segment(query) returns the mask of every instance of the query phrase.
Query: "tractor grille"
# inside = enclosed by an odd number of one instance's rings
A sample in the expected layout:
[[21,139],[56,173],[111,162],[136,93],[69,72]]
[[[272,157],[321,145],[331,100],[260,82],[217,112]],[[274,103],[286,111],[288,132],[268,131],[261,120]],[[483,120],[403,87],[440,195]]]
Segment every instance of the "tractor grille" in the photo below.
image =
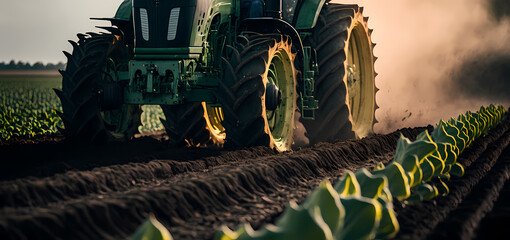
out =
[[147,10],[143,8],[140,8],[140,16],[141,28],[142,36],[145,41],[149,41],[149,27]]
[[171,41],[175,40],[176,36],[178,23],[179,19],[180,12],[180,8],[173,8],[171,11],[169,21],[168,31],[167,36],[167,40]]
[[193,21],[197,4],[197,0],[179,0],[165,1],[143,0],[134,1],[133,6],[135,34],[135,47],[140,48],[160,48],[183,47],[188,47],[190,43],[190,38],[192,33]]

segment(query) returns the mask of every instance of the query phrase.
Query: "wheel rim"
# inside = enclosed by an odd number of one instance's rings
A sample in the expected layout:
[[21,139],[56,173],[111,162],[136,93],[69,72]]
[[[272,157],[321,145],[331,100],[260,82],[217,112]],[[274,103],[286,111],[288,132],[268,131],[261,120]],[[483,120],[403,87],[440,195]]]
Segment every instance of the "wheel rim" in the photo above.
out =
[[206,119],[207,127],[211,134],[212,139],[215,144],[219,144],[222,143],[225,138],[226,134],[225,133],[225,129],[222,124],[222,123],[224,119],[224,115],[221,107],[214,107],[204,102],[202,102],[202,103],[204,110],[204,118]]
[[274,54],[267,73],[266,91],[265,98],[270,97],[268,91],[270,85],[274,85],[279,93],[279,102],[274,110],[270,109],[264,100],[264,106],[266,113],[266,119],[269,130],[277,148],[280,150],[288,150],[289,142],[289,134],[292,129],[295,95],[295,80],[293,66],[291,58],[285,50],[281,49]]
[[346,71],[346,78],[348,94],[349,106],[353,123],[353,129],[359,138],[365,137],[372,132],[375,102],[373,61],[370,43],[367,33],[362,25],[358,22],[352,30],[348,43],[348,51]]

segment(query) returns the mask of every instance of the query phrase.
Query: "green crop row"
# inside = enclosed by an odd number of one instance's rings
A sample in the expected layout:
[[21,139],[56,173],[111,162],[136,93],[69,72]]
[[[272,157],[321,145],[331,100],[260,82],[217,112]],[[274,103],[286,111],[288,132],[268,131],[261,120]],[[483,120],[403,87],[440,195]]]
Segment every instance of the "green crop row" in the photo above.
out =
[[[270,224],[257,231],[248,224],[242,224],[235,232],[224,225],[214,238],[218,240],[312,239],[316,240],[359,239],[385,239],[394,237],[399,232],[399,225],[393,209],[393,197],[412,203],[419,201],[432,199],[440,194],[445,195],[449,193],[447,182],[451,175],[461,177],[464,173],[464,167],[457,162],[457,157],[479,137],[487,133],[489,129],[498,123],[506,112],[504,108],[491,105],[487,108],[482,107],[477,113],[468,112],[446,122],[441,120],[431,134],[427,131],[422,132],[413,143],[402,135],[398,141],[394,157],[386,166],[382,163],[371,171],[363,168],[355,172],[348,171],[334,186],[327,180],[321,183],[319,187],[313,191],[301,205],[291,202],[282,215],[276,221],[274,225]],[[170,233],[152,216],[136,232],[133,239],[172,239]]]
[[36,136],[54,133],[58,131],[58,127],[62,127],[62,123],[60,118],[57,113],[61,108],[59,99],[50,88],[38,87],[14,87],[1,87],[0,92],[0,140],[8,140],[13,137],[17,137],[28,138]]
[[464,173],[464,168],[461,164],[457,162],[457,157],[479,137],[484,135],[494,126],[500,122],[506,111],[502,106],[496,107],[492,105],[487,108],[483,107],[476,113],[467,112],[456,119],[451,119],[445,122],[441,120],[430,135],[426,130],[418,136],[416,141],[412,142],[404,137],[401,137],[398,142],[394,160],[390,164],[400,164],[404,170],[410,186],[413,190],[411,196],[405,195],[399,197],[399,199],[406,199],[410,202],[424,200],[429,200],[439,195],[445,195],[449,193],[449,189],[446,182],[450,180],[451,176],[461,177]]
[[[61,84],[61,79],[57,77],[39,77],[22,77],[0,78],[0,141],[4,141],[13,138],[31,138],[37,136],[56,133],[59,128],[63,128],[62,122],[58,114],[62,109],[60,101],[52,88],[60,88]],[[142,125],[138,128],[140,132],[147,132],[159,130],[163,130],[164,128],[159,119],[164,118],[164,114],[159,106],[143,106],[143,112],[141,118]]]

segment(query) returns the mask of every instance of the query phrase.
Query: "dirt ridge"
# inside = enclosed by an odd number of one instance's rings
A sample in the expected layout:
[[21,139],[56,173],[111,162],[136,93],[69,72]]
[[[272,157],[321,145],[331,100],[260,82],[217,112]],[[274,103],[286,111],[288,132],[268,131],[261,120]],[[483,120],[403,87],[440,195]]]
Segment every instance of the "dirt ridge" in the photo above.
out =
[[[339,143],[323,143],[316,146],[294,152],[241,160],[211,167],[203,171],[187,172],[141,184],[123,191],[92,194],[86,194],[78,198],[55,202],[45,205],[19,208],[5,207],[0,209],[0,238],[76,238],[88,239],[92,238],[111,239],[128,237],[143,219],[151,212],[155,212],[157,217],[170,228],[175,239],[209,239],[222,223],[232,227],[244,220],[255,225],[260,224],[280,214],[291,199],[300,200],[324,178],[338,175],[346,169],[354,170],[363,166],[373,166],[379,161],[389,159],[388,154],[393,152],[400,132],[396,132],[392,134],[367,138],[359,141],[350,141]],[[401,133],[412,138],[425,129],[404,129]],[[299,190],[298,194],[292,195],[293,190]],[[201,224],[193,224],[189,221],[196,221]]]
[[443,221],[434,229],[432,234],[428,236],[428,239],[471,239],[478,228],[481,221],[493,208],[505,183],[510,178],[510,163],[509,158],[510,148],[507,147],[495,164],[483,179],[475,186],[471,192],[459,205],[456,209],[449,213],[448,217]]
[[[78,171],[74,170],[48,177],[42,178],[34,178],[32,177],[1,182],[0,187],[0,206],[9,207],[38,206],[61,200],[70,199],[84,195],[96,193],[125,190],[136,185],[141,182],[150,181],[157,179],[164,179],[181,173],[199,171],[215,166],[237,161],[242,158],[252,159],[274,154],[270,149],[261,147],[257,147],[248,149],[231,152],[227,152],[217,157],[209,157],[188,161],[166,160],[154,160],[142,163],[131,163],[120,165],[115,165],[95,168],[89,171]],[[49,192],[53,194],[46,194]]]

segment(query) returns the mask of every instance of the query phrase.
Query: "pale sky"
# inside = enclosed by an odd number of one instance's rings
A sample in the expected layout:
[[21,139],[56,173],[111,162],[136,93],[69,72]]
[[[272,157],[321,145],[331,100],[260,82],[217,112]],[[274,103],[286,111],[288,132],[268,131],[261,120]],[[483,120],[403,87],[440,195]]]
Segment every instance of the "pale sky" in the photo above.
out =
[[55,63],[61,61],[65,61],[65,57],[62,52],[64,50],[71,51],[72,48],[67,40],[71,39],[77,41],[76,33],[83,33],[91,31],[98,31],[93,26],[110,26],[109,22],[95,21],[89,20],[90,17],[113,17],[122,0],[0,0],[0,62],[9,62],[11,59],[25,61],[32,63],[39,61],[46,63],[50,62]]

